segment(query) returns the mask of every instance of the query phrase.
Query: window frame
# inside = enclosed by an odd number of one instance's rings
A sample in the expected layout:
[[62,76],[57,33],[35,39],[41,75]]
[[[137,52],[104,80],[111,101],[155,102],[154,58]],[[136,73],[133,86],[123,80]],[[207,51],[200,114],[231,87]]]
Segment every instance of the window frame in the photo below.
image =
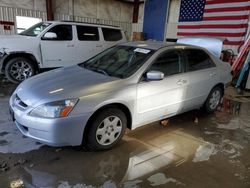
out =
[[[73,25],[65,24],[56,24],[58,25],[54,25],[51,27],[45,32],[44,33],[41,38],[41,40],[48,41],[73,41],[74,37],[74,34]],[[52,39],[44,38],[44,35],[49,32],[52,32],[50,30],[58,26],[70,26],[71,28],[71,39],[65,40],[58,39],[56,38],[57,39]]]
[[[114,28],[111,28],[101,27],[102,34],[103,36],[103,40],[109,42],[115,42],[119,41],[123,39],[123,35],[121,29],[117,28],[118,29]],[[110,30],[115,30],[120,32],[120,36],[119,40],[107,40],[105,36],[105,32],[104,31],[105,29]]]
[[181,72],[172,74],[171,75],[167,75],[162,71],[164,74],[164,79],[168,77],[175,76],[179,74],[181,74],[185,72],[185,58],[183,54],[183,49],[167,49],[165,50],[159,54],[157,56],[148,67],[144,74],[143,74],[145,78],[145,73],[149,72],[151,67],[152,67],[152,66],[156,61],[159,57],[167,53],[171,53],[171,51],[177,51],[179,53],[181,60],[181,64],[179,65],[181,65],[180,69],[181,67]]
[[[99,27],[95,26],[83,25],[76,25],[76,32],[77,40],[80,41],[100,41],[100,36]],[[82,27],[95,28],[97,31],[97,40],[83,40],[79,38],[79,36],[78,27]]]
[[[211,57],[205,50],[196,48],[186,48],[184,49],[183,49],[185,64],[184,69],[185,67],[185,72],[188,72],[186,73],[191,72],[200,71],[216,67],[216,64]],[[205,54],[206,54],[208,60],[209,58],[211,65],[211,66],[205,68],[201,68],[196,70],[189,70],[189,62],[187,52],[187,50],[195,50],[203,52]]]

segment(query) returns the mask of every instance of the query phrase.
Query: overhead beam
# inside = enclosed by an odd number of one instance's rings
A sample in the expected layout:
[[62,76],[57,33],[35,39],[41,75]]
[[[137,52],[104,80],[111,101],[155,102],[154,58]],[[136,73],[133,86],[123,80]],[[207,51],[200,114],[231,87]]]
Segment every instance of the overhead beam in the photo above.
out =
[[47,20],[54,20],[53,8],[52,1],[53,0],[46,0],[46,8],[47,16]]

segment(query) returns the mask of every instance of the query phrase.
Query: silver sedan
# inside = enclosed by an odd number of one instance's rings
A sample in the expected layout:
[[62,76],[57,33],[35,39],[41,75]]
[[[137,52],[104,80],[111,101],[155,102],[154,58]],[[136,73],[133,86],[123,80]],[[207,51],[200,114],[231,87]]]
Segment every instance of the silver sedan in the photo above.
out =
[[51,146],[84,145],[93,150],[102,150],[112,148],[122,137],[126,128],[135,129],[143,125],[194,109],[203,107],[208,113],[213,112],[217,107],[222,97],[225,85],[231,81],[231,67],[215,57],[205,49],[189,45],[180,44],[170,45],[158,42],[132,42],[115,46],[84,62],[75,66],[61,68],[32,77],[20,84],[10,98],[10,105],[11,113],[18,129],[26,136],[36,139],[41,142]]

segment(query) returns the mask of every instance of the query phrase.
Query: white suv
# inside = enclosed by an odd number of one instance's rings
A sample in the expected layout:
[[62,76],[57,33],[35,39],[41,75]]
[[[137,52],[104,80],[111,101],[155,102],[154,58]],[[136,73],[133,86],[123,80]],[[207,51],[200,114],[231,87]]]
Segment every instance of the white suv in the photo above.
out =
[[126,42],[126,38],[124,32],[119,28],[111,26],[74,22],[55,21],[49,22],[41,22],[24,31],[18,35],[6,36],[0,36],[0,72],[5,74],[8,79],[14,83],[18,83],[35,74],[42,69],[47,69],[71,65],[83,62],[91,57],[112,46],[119,43]]

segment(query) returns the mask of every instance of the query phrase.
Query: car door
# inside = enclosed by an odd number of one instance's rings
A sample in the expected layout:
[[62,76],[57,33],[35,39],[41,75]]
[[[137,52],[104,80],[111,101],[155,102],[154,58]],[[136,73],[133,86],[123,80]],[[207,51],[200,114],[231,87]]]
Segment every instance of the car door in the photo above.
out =
[[216,65],[212,60],[208,54],[204,51],[200,49],[185,49],[184,52],[185,52],[186,62],[186,70],[188,78],[188,85],[186,101],[185,106],[186,110],[192,109],[202,106],[205,101],[210,91],[219,81],[219,76],[217,70],[218,72]]
[[52,32],[56,34],[56,38],[45,38],[44,35],[41,39],[41,54],[43,62],[43,66],[44,68],[51,67],[55,67],[68,66],[74,64],[76,64],[75,55],[76,55],[75,50],[75,42],[73,39],[73,34],[72,25],[61,24],[55,26],[48,30],[48,32]]
[[103,41],[100,37],[100,28],[93,26],[76,25],[77,35],[77,41],[78,39],[76,54],[77,52],[76,58],[78,62],[82,62],[99,53],[102,51],[103,51]]
[[186,75],[183,71],[183,58],[181,50],[169,50],[159,55],[147,71],[148,72],[152,70],[164,72],[164,79],[156,81],[148,81],[144,79],[138,84],[137,89],[137,106],[138,120],[139,124],[143,124],[157,120],[174,115],[181,111],[183,107],[183,103],[182,103],[185,99],[187,82]]

